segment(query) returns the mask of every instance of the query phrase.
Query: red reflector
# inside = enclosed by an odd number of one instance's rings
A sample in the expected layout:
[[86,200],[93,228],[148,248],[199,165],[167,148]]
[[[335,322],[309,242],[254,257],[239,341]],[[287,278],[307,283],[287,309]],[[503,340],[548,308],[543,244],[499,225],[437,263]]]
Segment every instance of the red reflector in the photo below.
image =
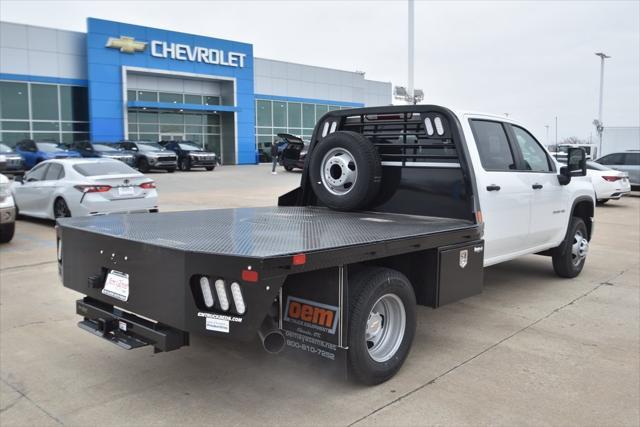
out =
[[242,280],[246,282],[258,282],[259,276],[257,271],[249,270],[243,270],[242,273]]
[[603,176],[601,177],[607,181],[612,182],[613,182],[617,181],[623,178],[619,176]]
[[297,254],[293,256],[292,261],[292,265],[304,265],[306,262],[306,255],[304,254]]

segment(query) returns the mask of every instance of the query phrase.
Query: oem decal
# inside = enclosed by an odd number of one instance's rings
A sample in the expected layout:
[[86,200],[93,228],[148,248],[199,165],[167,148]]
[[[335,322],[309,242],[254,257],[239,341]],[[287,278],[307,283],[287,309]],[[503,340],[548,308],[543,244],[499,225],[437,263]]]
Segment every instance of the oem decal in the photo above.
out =
[[284,317],[284,321],[326,333],[335,334],[339,315],[338,307],[324,304],[291,296],[288,296],[287,299]]

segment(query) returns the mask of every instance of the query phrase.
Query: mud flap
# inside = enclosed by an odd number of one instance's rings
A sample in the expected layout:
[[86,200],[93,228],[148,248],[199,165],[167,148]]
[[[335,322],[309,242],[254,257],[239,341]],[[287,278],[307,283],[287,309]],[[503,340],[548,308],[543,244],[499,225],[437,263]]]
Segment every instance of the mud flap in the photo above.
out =
[[305,353],[320,363],[327,362],[335,362],[333,366],[338,373],[346,377],[347,373],[348,323],[348,291],[346,267],[340,266],[321,270],[289,276],[281,289],[280,302],[280,327],[285,335],[285,352],[292,355]]

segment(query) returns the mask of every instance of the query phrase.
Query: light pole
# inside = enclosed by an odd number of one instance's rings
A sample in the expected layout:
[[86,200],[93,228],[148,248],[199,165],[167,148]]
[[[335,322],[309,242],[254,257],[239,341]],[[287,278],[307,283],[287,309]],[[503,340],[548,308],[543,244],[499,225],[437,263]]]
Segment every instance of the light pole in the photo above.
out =
[[555,136],[556,154],[559,150],[558,149],[558,118],[559,117],[555,116]]
[[550,126],[548,125],[543,126],[546,128],[546,142],[547,148],[550,144],[549,137],[549,128]]
[[411,103],[415,105],[414,90],[414,0],[408,0],[408,95],[412,101]]
[[601,58],[600,82],[599,95],[599,100],[598,119],[594,123],[599,136],[599,153],[602,153],[602,143],[603,123],[602,119],[603,101],[603,91],[604,75],[604,71],[605,59],[612,58],[601,51],[594,54]]

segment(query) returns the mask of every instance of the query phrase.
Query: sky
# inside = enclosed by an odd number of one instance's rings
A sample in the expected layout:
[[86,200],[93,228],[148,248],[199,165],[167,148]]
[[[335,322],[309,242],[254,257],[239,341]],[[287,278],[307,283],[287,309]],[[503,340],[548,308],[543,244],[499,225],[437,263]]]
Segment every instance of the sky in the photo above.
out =
[[[584,139],[598,139],[592,122],[597,117],[600,70],[600,59],[593,54],[601,51],[611,56],[605,64],[603,120],[605,126],[640,126],[640,0],[622,1],[417,1],[415,8],[415,86],[425,92],[425,102],[467,110],[505,114],[522,122],[545,143],[555,143],[555,116],[558,120],[558,139],[574,136]],[[366,78],[407,86],[407,4],[406,0],[368,1],[269,1],[169,1],[165,0],[131,1],[57,1],[1,0],[0,20],[85,32],[87,16],[252,43],[255,56],[366,73]]]

